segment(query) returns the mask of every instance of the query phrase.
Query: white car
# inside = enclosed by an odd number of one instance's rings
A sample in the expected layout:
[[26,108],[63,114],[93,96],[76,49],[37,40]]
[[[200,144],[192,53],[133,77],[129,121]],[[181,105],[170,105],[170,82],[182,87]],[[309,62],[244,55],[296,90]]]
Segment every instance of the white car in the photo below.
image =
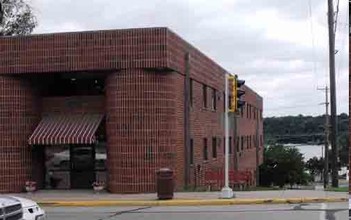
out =
[[13,198],[17,200],[21,203],[23,212],[23,220],[44,220],[46,219],[46,215],[44,210],[40,208],[38,204],[35,202],[31,200],[19,197],[10,196]]
[[19,220],[23,220],[23,211],[22,206],[19,200],[16,199],[8,196],[0,196],[0,219],[8,219]]

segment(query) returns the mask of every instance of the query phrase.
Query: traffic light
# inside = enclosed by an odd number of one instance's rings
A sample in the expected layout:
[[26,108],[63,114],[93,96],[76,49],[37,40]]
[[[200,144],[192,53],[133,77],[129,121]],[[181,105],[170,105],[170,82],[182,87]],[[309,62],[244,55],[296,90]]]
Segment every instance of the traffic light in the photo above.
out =
[[245,81],[243,80],[239,80],[237,77],[237,75],[234,76],[229,78],[232,80],[232,97],[230,105],[230,112],[238,112],[238,110],[242,108],[245,104],[245,101],[241,100],[241,97],[246,93],[239,87],[242,87],[245,83]]

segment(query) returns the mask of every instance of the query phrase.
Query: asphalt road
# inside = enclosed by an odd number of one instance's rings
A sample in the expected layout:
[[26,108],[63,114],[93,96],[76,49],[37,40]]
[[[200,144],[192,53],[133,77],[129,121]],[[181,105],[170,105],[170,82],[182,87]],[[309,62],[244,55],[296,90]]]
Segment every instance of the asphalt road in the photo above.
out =
[[256,220],[305,220],[343,220],[348,219],[348,208],[347,203],[329,203],[327,204],[294,204],[272,205],[248,205],[226,206],[210,206],[188,207],[43,207],[46,211],[49,220],[109,220],[136,220],[140,219],[145,220],[175,220],[184,219],[199,220],[211,220],[216,219],[231,220],[235,219]]

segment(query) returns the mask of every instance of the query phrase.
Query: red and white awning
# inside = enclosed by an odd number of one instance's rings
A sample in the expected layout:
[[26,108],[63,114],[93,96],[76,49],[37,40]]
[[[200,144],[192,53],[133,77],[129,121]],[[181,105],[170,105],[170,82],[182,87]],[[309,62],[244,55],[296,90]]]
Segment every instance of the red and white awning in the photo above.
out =
[[44,116],[29,139],[28,141],[30,145],[47,145],[70,144],[91,144],[95,142],[95,133],[99,126],[104,116],[100,114],[86,114],[84,115],[52,115]]

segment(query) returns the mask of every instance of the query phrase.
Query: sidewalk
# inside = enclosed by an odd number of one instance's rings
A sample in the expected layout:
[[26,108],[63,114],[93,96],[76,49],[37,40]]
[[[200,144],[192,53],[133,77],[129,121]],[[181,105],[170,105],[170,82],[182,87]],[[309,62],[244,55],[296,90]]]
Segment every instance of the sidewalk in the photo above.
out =
[[90,190],[41,190],[32,194],[25,193],[15,194],[6,194],[31,199],[44,206],[184,206],[207,205],[224,205],[247,204],[259,204],[298,203],[332,202],[340,202],[348,200],[348,193],[340,192],[334,192],[318,190],[287,190],[265,191],[242,191],[234,192],[236,198],[230,199],[219,199],[220,192],[175,192],[173,200],[165,200],[161,201],[157,199],[156,193],[144,194],[112,194],[105,192],[99,194],[95,194]]

